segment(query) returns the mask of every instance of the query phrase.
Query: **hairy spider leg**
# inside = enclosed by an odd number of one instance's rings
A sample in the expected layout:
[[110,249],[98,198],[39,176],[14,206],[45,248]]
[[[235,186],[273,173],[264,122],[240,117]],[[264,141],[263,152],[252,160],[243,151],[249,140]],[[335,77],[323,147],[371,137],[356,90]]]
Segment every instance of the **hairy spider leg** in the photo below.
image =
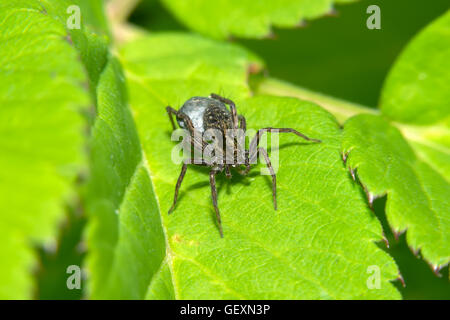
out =
[[[240,165],[239,161],[238,152],[240,152],[238,145],[238,137],[234,135],[233,148],[233,165]],[[232,165],[231,164],[227,164],[226,163],[225,168],[226,177],[230,179],[232,177],[231,170]],[[239,128],[244,130],[243,131],[245,135],[245,120],[243,116],[239,115]],[[237,169],[240,174],[242,174],[242,170],[238,169]],[[244,153],[245,151],[245,140],[244,140]],[[243,123],[244,127],[241,127]],[[245,156],[244,154],[244,158],[245,160]]]
[[235,105],[234,102],[229,99],[225,98],[213,93],[211,93],[210,97],[214,99],[218,100],[224,103],[229,105],[231,110],[232,117],[233,123],[233,129],[237,129],[238,127],[238,123],[237,110]]
[[[233,125],[233,129],[237,129],[238,127],[238,123],[239,121],[239,126],[240,128],[241,120],[238,121],[237,109],[234,102],[231,100],[214,93],[211,93],[210,96],[212,98],[220,101],[224,103],[229,105],[231,110]],[[226,177],[230,179],[232,176],[230,170],[230,165],[226,165],[225,168]],[[244,119],[244,125],[245,127],[245,117]],[[244,127],[244,132],[245,132],[245,128]]]
[[[245,150],[245,139],[244,142],[244,151],[245,153],[244,158],[245,160],[244,164],[246,168],[245,170],[238,169],[238,173],[242,175],[247,175],[251,168],[248,160],[249,160],[248,152],[249,151]],[[246,131],[246,118],[242,115],[238,115],[239,123],[239,128],[243,130],[245,135]],[[240,165],[242,163],[236,163],[236,165]]]
[[217,202],[217,192],[216,187],[215,176],[217,172],[216,170],[212,169],[210,172],[210,184],[211,188],[212,200],[216,215],[216,219],[218,224],[220,236],[223,238],[223,231],[222,226],[221,219]]
[[[191,138],[190,142],[194,149],[201,145],[202,150],[206,144],[202,137],[201,141],[196,140],[199,134],[195,135],[196,130],[193,125],[191,120],[188,116],[183,113],[179,112],[171,107],[167,105],[166,110],[174,130],[176,129],[175,123],[173,119],[173,115],[177,116],[183,119],[187,125]],[[184,162],[176,185],[175,190],[174,200],[171,208],[169,209],[168,214],[170,214],[174,209],[177,201],[179,190],[187,169],[187,164]],[[189,163],[195,163],[195,159],[191,158]],[[197,165],[206,165],[202,158],[202,163]]]
[[172,213],[173,209],[174,210],[177,200],[180,187],[186,172],[187,168],[187,164],[183,163],[180,175],[179,176],[176,184],[174,198],[173,203],[171,207],[168,212],[168,214]]
[[231,179],[232,175],[230,169],[230,165],[225,165],[225,173],[227,178],[230,179]]
[[245,133],[246,131],[246,120],[244,116],[242,115],[238,115],[239,123],[239,127],[241,130],[242,128]]
[[263,156],[265,160],[267,166],[270,172],[272,179],[272,187],[273,201],[274,209],[277,210],[276,190],[276,175],[274,171],[269,157],[266,150],[264,148],[260,147],[259,146],[258,150]]
[[284,133],[293,133],[300,137],[304,138],[306,140],[315,142],[320,143],[321,141],[322,140],[310,138],[294,129],[290,128],[278,128],[268,127],[266,128],[262,128],[257,131],[257,133],[250,143],[249,152],[249,163],[253,163],[256,159],[258,153],[257,152],[257,147],[259,146],[260,138],[265,132],[271,132],[276,130],[276,131]]
[[271,132],[276,130],[279,132],[289,133],[293,133],[305,139],[306,140],[320,143],[321,140],[310,138],[303,134],[291,128],[276,128],[269,127],[265,128],[259,129],[257,133],[250,143],[249,151],[246,153],[246,170],[240,174],[246,175],[250,170],[250,165],[247,166],[247,164],[255,162],[258,153],[262,154],[265,160],[267,166],[272,177],[272,187],[273,201],[275,210],[277,210],[276,191],[276,175],[274,171],[269,157],[267,151],[263,148],[259,146],[260,137],[266,132]]
[[172,125],[173,129],[173,130],[177,130],[176,129],[175,121],[173,119],[173,115],[175,115],[175,117],[178,113],[178,111],[173,108],[169,106],[167,106],[166,109],[168,115]]
[[[179,175],[175,188],[174,198],[173,203],[171,207],[168,212],[168,214],[172,213],[174,211],[178,196],[180,187],[186,173],[187,169],[187,164],[185,163],[183,163],[180,175]],[[207,166],[207,163],[203,161],[202,162],[202,163],[195,165]],[[194,160],[192,157],[191,160],[190,158],[192,164]]]

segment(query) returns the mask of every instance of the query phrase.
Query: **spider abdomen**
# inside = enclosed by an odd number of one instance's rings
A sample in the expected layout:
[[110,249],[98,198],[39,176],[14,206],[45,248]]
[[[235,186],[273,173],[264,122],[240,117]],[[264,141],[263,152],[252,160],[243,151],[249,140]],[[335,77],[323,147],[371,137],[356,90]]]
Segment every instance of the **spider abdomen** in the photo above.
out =
[[222,131],[232,128],[232,123],[231,114],[223,103],[219,102],[221,104],[210,104],[206,109],[203,118],[203,125],[205,130],[210,129],[217,129]]
[[[215,99],[206,97],[193,97],[185,102],[178,112],[180,112],[186,115],[190,118],[195,129],[202,133],[206,130],[212,128],[221,129],[225,125],[231,127],[231,115],[224,103]],[[177,122],[181,128],[188,129],[183,120],[177,116]]]

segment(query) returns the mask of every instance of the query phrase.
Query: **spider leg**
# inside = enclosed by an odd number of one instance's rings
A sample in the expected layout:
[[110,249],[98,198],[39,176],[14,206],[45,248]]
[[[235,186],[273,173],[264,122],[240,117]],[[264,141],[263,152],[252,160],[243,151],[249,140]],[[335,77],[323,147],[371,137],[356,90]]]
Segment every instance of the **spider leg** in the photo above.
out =
[[244,170],[238,169],[238,173],[242,175],[247,175],[249,172],[251,168],[249,158],[249,151],[245,150],[245,163],[242,165],[245,165],[245,169]]
[[175,123],[173,119],[173,115],[177,115],[178,113],[178,111],[169,106],[167,106],[166,109],[168,115],[172,125],[174,131],[176,128],[176,127]]
[[218,206],[217,203],[217,193],[216,189],[215,176],[217,172],[214,169],[210,171],[210,181],[212,197],[212,200],[216,215],[216,219],[218,224],[220,235],[223,239],[223,233],[221,219]]
[[306,140],[315,142],[320,143],[321,141],[322,140],[310,138],[294,129],[290,128],[276,128],[268,127],[266,128],[259,129],[257,133],[250,143],[250,162],[254,162],[256,155],[257,157],[257,147],[259,146],[260,138],[265,132],[269,132],[276,131],[284,133],[293,133],[300,137],[304,138]]
[[269,157],[268,156],[267,152],[264,148],[260,147],[259,146],[258,150],[263,156],[265,160],[267,166],[269,170],[272,177],[272,189],[273,199],[274,209],[277,210],[276,190],[276,175],[274,171]]
[[238,128],[238,120],[236,107],[233,101],[229,99],[225,98],[213,93],[211,93],[210,97],[214,99],[218,100],[224,103],[229,105],[231,110],[232,116],[234,130]]
[[191,134],[196,131],[190,118],[185,114],[167,105],[166,110],[168,114],[174,130],[176,129],[175,123],[173,119],[173,115],[174,115],[182,119],[185,123],[188,129],[191,133]]
[[246,120],[244,116],[242,115],[238,115],[239,123],[239,127],[241,130],[242,128],[245,133],[246,131]]
[[230,169],[230,165],[226,165],[225,168],[225,173],[227,178],[230,179],[231,179],[232,175]]
[[168,212],[169,215],[174,209],[177,201],[177,199],[179,190],[184,177],[187,169],[187,164],[183,163],[183,164],[180,175],[179,176],[176,184],[174,198],[173,203],[171,207]]
[[[246,124],[246,120],[244,116],[242,115],[238,115],[239,123],[239,128],[243,130],[244,134],[244,146],[243,144],[245,154],[244,157],[245,161],[246,162],[242,164],[245,165],[245,170],[237,169],[238,173],[242,175],[247,175],[250,170],[250,167],[248,159],[248,153],[245,149],[245,142]],[[236,161],[235,165],[240,165],[243,163],[241,163],[238,161]]]
[[[169,210],[168,214],[172,213],[175,207],[177,201],[179,190],[181,186],[181,184],[184,178],[185,174],[187,170],[187,163],[183,163],[182,169],[178,179],[177,182],[175,189],[174,200],[172,206]],[[204,166],[208,166],[208,165],[203,159],[201,163],[197,163],[194,165]],[[192,157],[190,160],[191,165],[192,164],[194,164],[194,160]]]

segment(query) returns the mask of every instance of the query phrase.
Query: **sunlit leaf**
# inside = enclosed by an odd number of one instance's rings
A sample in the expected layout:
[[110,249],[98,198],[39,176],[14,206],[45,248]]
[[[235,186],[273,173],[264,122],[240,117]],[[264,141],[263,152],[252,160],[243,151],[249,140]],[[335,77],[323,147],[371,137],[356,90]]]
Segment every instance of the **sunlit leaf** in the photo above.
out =
[[[359,186],[350,179],[340,156],[340,129],[334,118],[320,107],[297,99],[263,96],[250,98],[246,79],[247,67],[256,61],[252,55],[237,47],[183,34],[163,34],[142,38],[123,48],[121,60],[126,70],[131,108],[142,150],[138,148],[132,125],[120,126],[130,120],[123,97],[109,94],[118,90],[113,85],[120,77],[110,69],[102,76],[100,93],[108,99],[99,99],[99,117],[95,145],[102,145],[96,157],[103,160],[94,169],[100,176],[95,188],[106,195],[97,202],[94,220],[91,220],[89,244],[92,257],[97,257],[90,267],[92,298],[148,298],[152,299],[187,298],[203,299],[220,298],[328,299],[359,298],[399,298],[399,294],[390,282],[399,275],[392,259],[374,243],[383,239],[381,225],[368,207]],[[207,169],[190,168],[183,183],[177,208],[172,215],[166,214],[173,200],[174,187],[181,167],[171,161],[171,151],[175,144],[170,138],[171,126],[165,110],[167,103],[178,108],[188,97],[224,91],[228,97],[235,99],[239,112],[246,116],[249,127],[254,129],[265,126],[293,127],[312,137],[323,139],[321,144],[307,143],[295,136],[281,135],[280,164],[278,174],[278,211],[273,209],[269,177],[258,174],[261,167],[255,167],[249,176],[242,178],[235,171],[232,181],[218,176],[219,201],[225,237],[220,239],[213,212]],[[367,283],[373,267],[379,268],[381,289],[369,288]],[[180,51],[188,42],[190,50]]]
[[366,189],[369,199],[387,194],[386,213],[388,222],[396,234],[408,230],[406,235],[408,244],[416,252],[420,251],[423,257],[437,270],[446,265],[450,260],[450,184],[427,164],[418,159],[411,148],[403,138],[398,130],[380,117],[369,115],[360,115],[352,118],[345,123],[342,151],[346,156],[346,162],[348,167],[356,172],[358,178]]
[[82,30],[66,31],[65,16],[68,2],[31,1],[5,1],[0,4],[0,20],[2,25],[0,33],[0,147],[2,151],[0,159],[0,240],[2,244],[0,251],[0,298],[31,298],[33,285],[32,272],[36,262],[32,246],[44,243],[51,249],[58,224],[62,220],[66,201],[74,201],[73,181],[85,165],[83,147],[86,125],[81,113],[90,103],[87,89],[88,75],[81,60],[90,61],[95,57],[100,59],[97,54],[85,58],[75,47],[83,40],[89,43]]
[[235,36],[251,38],[259,38],[271,36],[272,30],[272,26],[279,27],[298,27],[307,19],[317,18],[333,11],[333,4],[351,2],[351,0],[283,0],[279,1],[263,0],[256,1],[250,0],[222,0],[214,1],[213,6],[211,1],[203,0],[183,1],[185,0],[162,0],[163,4],[182,22],[192,29],[207,35],[217,38],[224,38],[231,35]]
[[414,38],[401,55],[390,72],[382,92],[380,106],[383,114],[394,120],[404,124],[407,136],[418,155],[450,182],[450,92],[449,88],[450,78],[450,10],[429,25]]

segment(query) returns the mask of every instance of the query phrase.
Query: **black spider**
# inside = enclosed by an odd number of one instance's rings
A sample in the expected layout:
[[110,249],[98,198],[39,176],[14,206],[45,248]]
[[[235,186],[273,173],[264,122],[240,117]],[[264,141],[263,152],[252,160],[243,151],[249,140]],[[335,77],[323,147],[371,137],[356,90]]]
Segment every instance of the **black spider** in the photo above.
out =
[[[178,111],[169,106],[166,107],[172,125],[175,131],[176,127],[172,115],[175,115],[178,125],[182,128],[189,130],[191,139],[190,142],[194,147],[203,151],[208,144],[202,136],[205,131],[209,129],[214,129],[219,130],[224,138],[223,144],[221,150],[226,157],[226,148],[222,148],[231,142],[232,146],[233,156],[231,163],[220,161],[207,162],[203,159],[193,164],[194,159],[190,159],[192,164],[212,167],[209,173],[212,196],[212,200],[221,237],[223,237],[223,233],[219,209],[217,203],[217,193],[215,183],[215,175],[219,172],[225,170],[227,178],[231,178],[230,167],[245,166],[245,170],[238,169],[239,174],[246,175],[250,170],[250,164],[254,162],[257,158],[258,153],[261,153],[272,176],[272,188],[274,208],[277,209],[276,194],[276,176],[266,150],[259,146],[259,140],[263,133],[273,131],[293,133],[307,140],[318,142],[322,142],[317,139],[312,139],[293,129],[289,128],[274,128],[270,127],[259,129],[249,145],[249,150],[244,150],[243,156],[238,156],[238,146],[237,139],[233,137],[227,139],[227,130],[234,129],[242,129],[245,134],[246,128],[246,121],[244,116],[237,114],[236,107],[232,101],[215,94],[211,94],[210,97],[194,97],[185,102],[183,106]],[[169,214],[174,210],[177,200],[179,190],[187,169],[187,165],[184,161],[175,189],[173,204],[169,210]],[[225,104],[230,105],[231,113],[227,108]]]

